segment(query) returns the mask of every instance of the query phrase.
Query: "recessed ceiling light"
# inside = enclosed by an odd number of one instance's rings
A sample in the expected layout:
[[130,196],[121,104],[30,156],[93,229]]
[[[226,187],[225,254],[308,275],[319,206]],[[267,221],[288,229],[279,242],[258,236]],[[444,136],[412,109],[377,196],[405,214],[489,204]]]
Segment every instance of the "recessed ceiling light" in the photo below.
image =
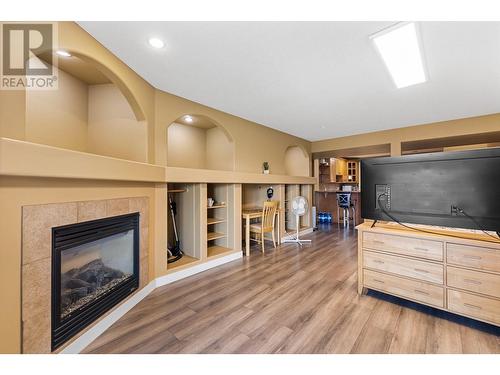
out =
[[71,54],[69,52],[61,50],[57,50],[59,51],[56,51],[56,54],[63,57],[71,57]]
[[159,49],[163,48],[165,44],[164,43],[161,39],[154,37],[149,39],[149,44],[153,47],[157,49]]
[[427,81],[420,45],[417,27],[415,23],[411,22],[409,23],[399,23],[382,31],[375,34],[370,37],[373,41],[385,64],[391,75],[396,87],[401,88]]
[[188,123],[192,123],[193,122],[193,118],[190,116],[185,116],[184,120]]

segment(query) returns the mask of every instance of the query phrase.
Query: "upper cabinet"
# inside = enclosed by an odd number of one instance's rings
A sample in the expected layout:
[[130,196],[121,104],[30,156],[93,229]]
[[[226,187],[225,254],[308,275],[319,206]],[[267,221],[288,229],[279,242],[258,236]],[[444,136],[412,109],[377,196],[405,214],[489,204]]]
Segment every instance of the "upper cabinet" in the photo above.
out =
[[331,158],[325,163],[320,165],[319,160],[315,160],[315,176],[317,176],[316,190],[324,190],[320,185],[327,184],[359,183],[359,161],[355,160],[349,160],[338,158]]

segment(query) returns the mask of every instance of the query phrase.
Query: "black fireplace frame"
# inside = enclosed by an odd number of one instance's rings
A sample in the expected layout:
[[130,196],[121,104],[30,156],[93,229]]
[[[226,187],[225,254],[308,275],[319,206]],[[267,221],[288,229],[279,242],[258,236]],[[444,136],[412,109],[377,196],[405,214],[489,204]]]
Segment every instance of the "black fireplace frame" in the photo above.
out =
[[[51,324],[51,350],[54,351],[83,329],[93,322],[136,290],[139,286],[140,232],[139,222],[140,214],[136,213],[122,215],[52,228],[52,270],[51,285],[52,289]],[[61,251],[121,233],[127,232],[133,229],[133,275],[94,300],[71,313],[61,320]]]

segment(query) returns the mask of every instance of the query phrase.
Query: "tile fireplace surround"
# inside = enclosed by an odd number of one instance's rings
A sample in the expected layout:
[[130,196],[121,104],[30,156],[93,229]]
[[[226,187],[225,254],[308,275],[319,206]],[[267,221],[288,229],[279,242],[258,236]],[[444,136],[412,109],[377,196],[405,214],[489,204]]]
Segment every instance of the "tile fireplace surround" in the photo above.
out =
[[[145,197],[135,197],[106,200],[88,201],[25,206],[22,210],[22,353],[51,353],[51,273],[52,255],[51,228],[60,226],[136,212],[140,212],[140,283],[137,291],[143,288],[148,282],[148,232],[149,199]],[[61,350],[121,304],[119,304],[98,319],[88,327],[76,335],[57,351]]]

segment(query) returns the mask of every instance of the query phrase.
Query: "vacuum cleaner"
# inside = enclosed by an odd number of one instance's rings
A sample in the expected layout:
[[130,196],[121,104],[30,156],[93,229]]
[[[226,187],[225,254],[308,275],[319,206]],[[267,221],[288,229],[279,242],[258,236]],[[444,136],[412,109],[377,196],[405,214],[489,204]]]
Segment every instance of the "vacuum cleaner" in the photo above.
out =
[[174,234],[175,240],[174,238],[174,243],[172,246],[168,246],[168,256],[167,263],[171,263],[175,262],[179,260],[183,257],[183,253],[180,246],[180,242],[176,222],[176,216],[177,212],[176,207],[176,202],[174,202],[171,195],[169,195],[169,204],[170,212],[172,220]]

